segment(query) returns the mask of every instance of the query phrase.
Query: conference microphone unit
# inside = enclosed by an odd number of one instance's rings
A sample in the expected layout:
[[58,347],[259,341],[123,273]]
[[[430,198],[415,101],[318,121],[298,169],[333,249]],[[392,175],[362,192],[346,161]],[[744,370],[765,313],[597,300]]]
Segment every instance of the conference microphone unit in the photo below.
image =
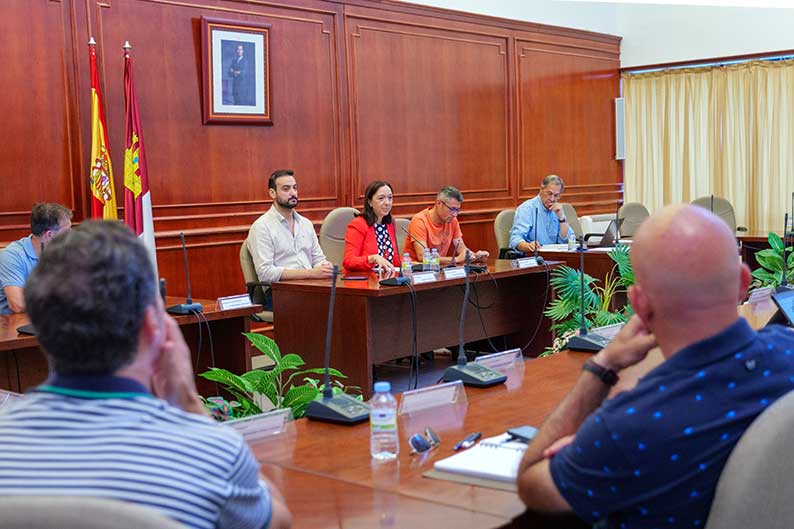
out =
[[[789,284],[787,279],[788,271],[788,263],[787,246],[791,238],[794,238],[794,229],[790,235],[788,229],[788,224],[789,214],[786,212],[784,219],[784,226],[782,242],[783,242],[783,253],[782,276],[780,284],[776,290],[778,293],[792,290],[794,285]],[[791,221],[794,222],[794,217]]]
[[584,246],[584,236],[580,240],[580,245],[577,250],[580,254],[580,262],[579,266],[581,301],[580,307],[581,311],[580,316],[580,328],[578,336],[572,336],[568,341],[566,347],[571,350],[596,353],[605,347],[610,341],[610,339],[594,333],[589,333],[586,326],[585,313],[584,278],[585,273],[584,268],[584,253],[586,249]]
[[538,246],[538,211],[537,207],[535,210],[534,229],[535,241],[534,258],[537,264],[541,266],[544,262],[544,260],[540,255],[539,257]]
[[201,312],[204,310],[200,303],[194,303],[191,296],[191,287],[190,280],[184,233],[180,231],[180,236],[183,253],[185,273],[187,286],[187,293],[186,302],[182,304],[178,304],[167,308],[166,310],[169,314],[178,315],[186,315]]
[[475,362],[468,362],[465,353],[464,329],[466,309],[469,301],[470,284],[469,279],[470,254],[467,249],[465,256],[465,289],[459,325],[459,344],[457,361],[456,365],[448,367],[444,373],[443,378],[445,382],[460,380],[465,386],[482,387],[488,387],[506,382],[507,376],[497,371]]
[[369,418],[369,405],[345,393],[334,394],[330,379],[330,355],[333,324],[334,305],[338,272],[338,267],[334,264],[331,286],[326,336],[324,364],[325,371],[323,392],[307,405],[305,415],[308,419],[339,424],[350,425],[361,423]]

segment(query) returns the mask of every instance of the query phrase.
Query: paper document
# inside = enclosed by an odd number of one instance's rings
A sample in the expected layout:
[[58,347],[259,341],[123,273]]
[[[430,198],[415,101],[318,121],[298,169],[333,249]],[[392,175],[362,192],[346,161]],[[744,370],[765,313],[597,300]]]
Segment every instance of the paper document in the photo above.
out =
[[510,440],[511,436],[506,433],[501,435],[484,439],[472,448],[435,462],[434,469],[441,471],[486,479],[508,482],[516,480],[519,464],[527,447],[525,443]]

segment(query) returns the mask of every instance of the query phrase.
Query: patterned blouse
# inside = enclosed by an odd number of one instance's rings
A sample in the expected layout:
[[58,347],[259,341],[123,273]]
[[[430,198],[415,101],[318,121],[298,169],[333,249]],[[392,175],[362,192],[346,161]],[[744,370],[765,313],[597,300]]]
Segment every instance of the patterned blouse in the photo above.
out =
[[394,252],[388,228],[388,224],[380,224],[376,223],[374,226],[378,250],[379,254],[390,262],[393,261]]

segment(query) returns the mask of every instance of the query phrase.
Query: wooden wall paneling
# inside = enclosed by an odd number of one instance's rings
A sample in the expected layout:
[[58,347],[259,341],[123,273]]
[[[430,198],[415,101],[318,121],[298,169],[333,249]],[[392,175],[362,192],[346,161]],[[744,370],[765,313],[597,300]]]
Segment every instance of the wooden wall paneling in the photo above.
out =
[[0,156],[0,240],[10,241],[30,233],[29,220],[31,206],[37,202],[58,202],[80,213],[81,205],[73,187],[72,176],[75,169],[74,146],[79,140],[74,110],[67,102],[73,97],[73,55],[71,19],[72,3],[67,0],[9,0],[3,7],[0,19],[0,32],[3,36],[3,44],[0,48],[0,60],[4,66],[0,81],[0,113],[3,117],[3,130]]
[[357,203],[361,203],[364,188],[369,181],[380,178],[393,182],[398,204],[404,199],[431,202],[434,194],[445,184],[457,185],[466,194],[467,202],[474,202],[478,197],[509,197],[510,140],[511,136],[508,39],[503,35],[444,26],[438,20],[425,20],[423,25],[404,20],[399,16],[368,13],[364,15],[346,16],[351,102],[352,174]]
[[[623,180],[620,163],[614,159],[614,122],[613,99],[619,95],[619,40],[613,43],[591,42],[564,37],[539,35],[516,39],[519,159],[519,198],[524,199],[535,195],[542,177],[552,173],[560,175],[566,182],[565,201],[593,212],[613,210],[622,197],[622,186],[618,197],[605,192],[610,188],[590,189],[591,185],[618,184]],[[599,199],[593,193],[604,193]]]

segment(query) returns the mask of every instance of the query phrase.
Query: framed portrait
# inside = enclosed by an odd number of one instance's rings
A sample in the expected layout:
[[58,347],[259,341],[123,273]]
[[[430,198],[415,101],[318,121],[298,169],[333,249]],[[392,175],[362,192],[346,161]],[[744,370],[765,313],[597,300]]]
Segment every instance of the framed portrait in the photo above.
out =
[[201,25],[203,84],[203,124],[218,123],[272,125],[270,81],[270,25],[202,17]]

